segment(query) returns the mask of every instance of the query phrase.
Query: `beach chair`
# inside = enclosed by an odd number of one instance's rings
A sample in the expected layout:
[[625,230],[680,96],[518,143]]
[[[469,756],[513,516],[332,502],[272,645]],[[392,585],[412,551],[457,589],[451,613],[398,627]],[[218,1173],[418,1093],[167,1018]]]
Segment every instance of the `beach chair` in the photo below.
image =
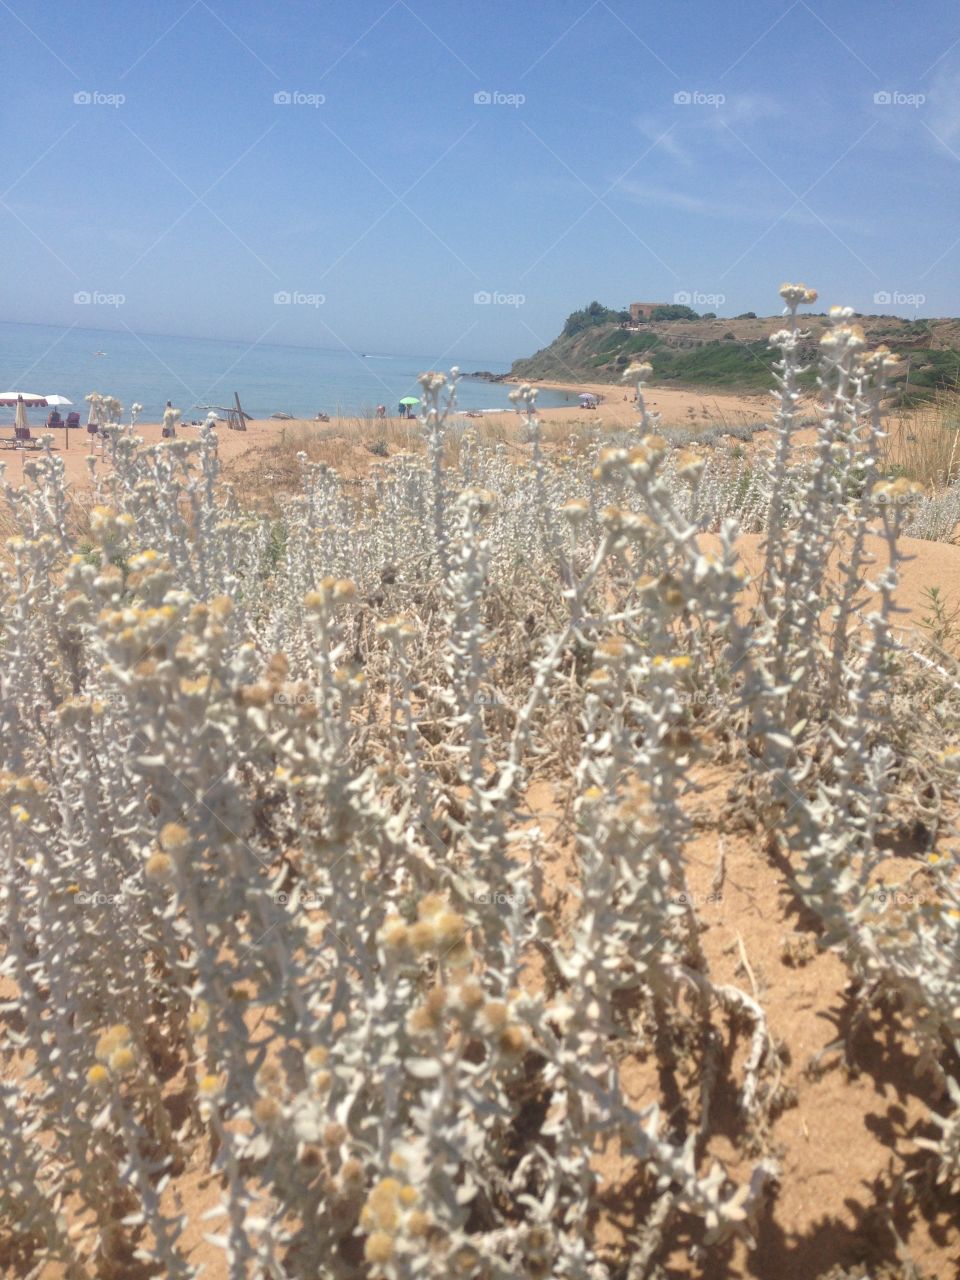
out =
[[67,414],[66,422],[66,426],[68,429],[72,427],[79,428],[80,426],[80,412],[71,412]]
[[49,427],[60,427],[64,424],[62,418],[58,410],[53,409],[48,416],[46,425]]

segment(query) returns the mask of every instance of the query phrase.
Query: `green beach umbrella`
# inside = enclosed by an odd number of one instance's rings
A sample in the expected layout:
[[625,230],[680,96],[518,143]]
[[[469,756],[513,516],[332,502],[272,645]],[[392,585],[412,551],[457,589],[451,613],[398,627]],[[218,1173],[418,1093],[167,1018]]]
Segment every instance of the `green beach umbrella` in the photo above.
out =
[[420,403],[419,399],[415,397],[405,397],[398,402],[402,405],[415,405]]

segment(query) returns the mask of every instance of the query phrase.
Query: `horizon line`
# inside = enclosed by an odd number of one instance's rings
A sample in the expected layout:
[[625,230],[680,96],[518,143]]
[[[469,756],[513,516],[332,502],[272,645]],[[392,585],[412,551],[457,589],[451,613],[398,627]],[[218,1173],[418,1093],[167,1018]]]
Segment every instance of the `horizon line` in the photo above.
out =
[[[245,344],[251,349],[258,346],[303,351],[318,351],[341,355],[352,355],[356,358],[383,357],[394,359],[415,359],[416,352],[360,352],[347,347],[331,347],[262,341],[231,337],[214,337],[207,335],[165,333],[146,330],[136,330],[131,328],[107,329],[79,325],[65,326],[56,323],[0,319],[0,325],[61,329],[65,335],[74,330],[90,333],[154,337],[201,342],[206,341],[226,343]],[[518,359],[527,357],[516,357],[509,361],[499,360],[495,362],[512,364]]]

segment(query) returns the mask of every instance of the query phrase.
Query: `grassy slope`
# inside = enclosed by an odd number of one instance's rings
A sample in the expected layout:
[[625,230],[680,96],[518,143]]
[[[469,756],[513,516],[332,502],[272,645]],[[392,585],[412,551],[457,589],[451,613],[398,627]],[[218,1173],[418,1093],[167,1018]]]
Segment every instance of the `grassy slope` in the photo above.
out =
[[[514,362],[511,376],[555,380],[616,382],[631,359],[645,356],[653,364],[655,382],[759,392],[773,387],[772,359],[766,336],[781,324],[779,316],[749,320],[709,320],[648,323],[635,333],[610,324],[587,329],[569,338],[561,337],[531,357]],[[953,320],[904,320],[894,317],[859,317],[871,343],[885,342],[905,359],[892,379],[901,400],[906,389],[910,398],[924,398],[937,389],[960,382],[960,322]],[[812,359],[821,333],[828,326],[825,316],[810,316],[803,321],[810,334],[809,354]],[[909,356],[909,389],[905,383]]]

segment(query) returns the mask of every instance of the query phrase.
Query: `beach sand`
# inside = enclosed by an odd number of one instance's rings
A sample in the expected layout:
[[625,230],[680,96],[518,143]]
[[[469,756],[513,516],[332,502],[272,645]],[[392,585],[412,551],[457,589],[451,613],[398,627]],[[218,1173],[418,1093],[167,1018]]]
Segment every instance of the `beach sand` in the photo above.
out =
[[[647,410],[661,414],[661,425],[699,427],[762,422],[770,418],[774,402],[770,393],[740,394],[662,386],[654,383],[648,386],[646,394]],[[578,405],[544,409],[540,415],[545,422],[573,415],[582,418],[596,418],[605,423],[619,427],[630,425],[635,421],[634,388],[618,384],[594,382],[573,383],[536,380],[529,385],[569,392],[577,395],[587,393],[599,397],[601,402],[596,410],[584,409]]]
[[[710,426],[763,422],[770,417],[772,402],[768,395],[737,395],[651,387],[647,408],[660,413],[663,426],[686,426],[693,430]],[[349,437],[353,426],[375,427],[375,420],[344,417],[325,423],[303,419],[279,420],[249,420],[246,432],[230,431],[224,422],[217,425],[221,461],[229,465],[244,454],[269,449],[282,441],[287,433],[325,438]],[[540,383],[534,385],[560,389],[576,394],[587,392],[605,397],[596,410],[574,405],[544,409],[539,416],[544,427],[580,424],[619,431],[638,421],[632,390],[600,383]],[[90,488],[90,473],[86,458],[91,452],[101,458],[101,445],[82,428],[70,430],[68,444],[64,427],[51,430],[53,453],[64,460],[68,482],[75,488]],[[24,462],[37,454],[33,450],[0,450],[0,464],[5,464],[7,480],[20,483]],[[519,423],[519,415],[511,409],[476,417],[456,416],[461,425],[490,424],[504,429]],[[132,431],[150,444],[162,442],[160,423],[140,423]],[[384,420],[384,427],[415,428],[415,423],[391,417]],[[178,439],[196,438],[200,428],[182,425],[178,429]],[[34,440],[47,432],[40,421],[30,423]],[[13,426],[0,429],[0,438],[13,438]]]

